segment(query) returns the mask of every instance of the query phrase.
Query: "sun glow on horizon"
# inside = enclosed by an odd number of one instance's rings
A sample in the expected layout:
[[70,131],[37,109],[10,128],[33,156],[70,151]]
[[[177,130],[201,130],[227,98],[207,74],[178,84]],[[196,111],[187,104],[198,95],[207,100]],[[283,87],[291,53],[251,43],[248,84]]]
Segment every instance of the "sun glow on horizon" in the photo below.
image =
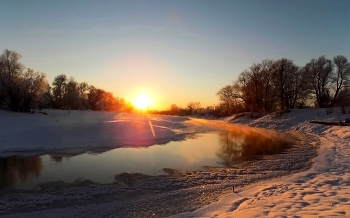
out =
[[150,107],[151,105],[152,107],[153,102],[151,98],[147,95],[143,93],[142,93],[137,96],[136,97],[133,101],[133,105],[138,109],[140,109],[144,110]]

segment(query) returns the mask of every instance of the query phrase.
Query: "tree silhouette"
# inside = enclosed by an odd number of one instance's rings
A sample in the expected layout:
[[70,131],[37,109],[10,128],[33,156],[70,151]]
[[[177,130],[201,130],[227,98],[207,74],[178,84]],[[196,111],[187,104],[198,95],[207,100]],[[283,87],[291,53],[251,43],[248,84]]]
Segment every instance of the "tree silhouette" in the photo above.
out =
[[333,107],[337,102],[337,100],[341,100],[342,99],[338,99],[338,95],[341,90],[348,86],[349,86],[350,80],[350,64],[347,59],[347,58],[341,55],[334,57],[333,61],[336,66],[337,69],[335,74],[333,78],[333,80],[335,84],[335,93],[331,101],[331,102],[330,106]]
[[20,82],[20,78],[24,67],[23,66],[19,61],[21,57],[21,55],[17,52],[6,49],[5,49],[3,53],[0,57],[0,81],[4,91],[5,91],[7,96],[9,100],[9,103],[11,110],[16,111],[19,109],[20,93],[20,88],[19,86]]
[[218,91],[217,94],[218,95],[222,105],[222,109],[225,114],[228,115],[232,114],[234,111],[237,104],[233,87],[234,86],[228,85]]
[[296,84],[299,80],[297,79],[298,67],[294,65],[293,61],[285,58],[283,58],[274,62],[272,66],[273,70],[274,85],[276,89],[277,93],[279,97],[279,105],[281,110],[292,108],[294,108],[294,99],[297,98],[298,93],[296,88],[297,84]]
[[0,57],[0,97],[3,102],[13,111],[28,112],[31,106],[35,102],[39,102],[47,84],[46,77],[44,73],[35,72],[29,68],[24,72],[24,66],[18,60],[22,57],[17,52],[5,49],[3,53]]
[[319,107],[325,107],[329,106],[330,100],[330,95],[331,87],[330,87],[334,65],[330,59],[326,59],[325,56],[322,56],[317,59],[313,59],[308,63],[307,64],[306,63],[305,70],[308,75],[308,82],[313,85],[312,86],[313,94],[315,94],[317,102]]

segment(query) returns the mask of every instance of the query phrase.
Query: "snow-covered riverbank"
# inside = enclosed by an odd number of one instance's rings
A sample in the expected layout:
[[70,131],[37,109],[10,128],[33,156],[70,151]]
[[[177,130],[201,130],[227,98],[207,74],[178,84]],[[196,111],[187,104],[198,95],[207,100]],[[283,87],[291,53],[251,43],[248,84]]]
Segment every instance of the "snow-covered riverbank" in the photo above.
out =
[[350,114],[341,114],[339,109],[335,109],[328,116],[325,109],[306,109],[304,110],[292,110],[292,112],[284,114],[280,116],[269,115],[256,119],[252,119],[248,117],[243,117],[233,120],[232,123],[245,124],[251,126],[277,129],[280,130],[294,130],[304,133],[314,134],[320,138],[320,147],[318,151],[318,156],[313,159],[314,164],[312,168],[304,172],[300,172],[293,175],[254,184],[236,189],[235,193],[231,193],[224,196],[219,200],[201,208],[193,212],[182,213],[173,217],[294,217],[292,216],[301,217],[325,217],[342,216],[346,217],[350,216],[350,163],[349,159],[350,155],[350,126],[326,126],[319,124],[312,124],[308,122],[311,120],[321,120],[338,121],[350,117]]
[[[73,184],[57,183],[45,184],[32,191],[24,193],[18,192],[4,192],[0,201],[0,211],[10,217],[142,217],[148,216],[161,217],[174,214],[179,217],[233,216],[276,216],[280,214],[289,216],[299,212],[303,215],[308,215],[316,209],[319,215],[343,214],[348,215],[348,211],[350,195],[348,191],[349,177],[347,158],[350,154],[349,143],[350,127],[333,127],[316,124],[310,124],[308,120],[315,120],[319,119],[334,120],[342,119],[348,116],[342,116],[335,110],[330,116],[322,109],[309,109],[307,110],[294,110],[290,113],[277,116],[271,115],[256,119],[242,117],[235,119],[232,123],[281,130],[294,130],[307,135],[302,137],[297,146],[288,153],[274,155],[272,159],[249,162],[241,168],[226,168],[210,169],[206,172],[195,171],[189,172],[166,169],[170,176],[151,176],[127,174],[116,178],[116,183],[107,185],[94,184],[88,181],[78,181]],[[81,114],[71,117],[66,110],[52,116],[53,121],[43,121],[36,124],[35,129],[48,122],[57,129],[65,129],[70,122],[94,123],[103,125],[107,121],[111,123],[126,122],[126,128],[131,127],[127,133],[135,132],[141,126],[142,137],[154,137],[148,121],[151,120],[156,136],[159,130],[164,130],[163,139],[174,140],[174,135],[184,135],[218,130],[231,126],[228,119],[224,121],[213,121],[166,116],[124,115],[110,113],[92,114],[96,112],[70,112]],[[12,125],[13,132],[7,130],[12,137],[20,133],[15,127],[24,120],[18,119]],[[311,158],[315,156],[314,145],[320,145],[319,154],[314,160],[314,165],[310,170]],[[32,119],[36,121],[34,116],[50,116],[50,110],[48,115],[27,115],[17,114],[12,116],[33,116],[25,119]],[[275,179],[249,185],[254,182],[273,178],[279,177]],[[232,193],[232,184],[236,184],[236,193]],[[287,177],[280,177],[292,172],[299,172]],[[131,187],[125,185],[125,181],[133,183]],[[218,196],[230,192],[224,196],[217,202]],[[107,130],[97,130],[103,135]],[[110,141],[116,140],[116,136],[111,136]],[[84,149],[91,149],[95,147],[89,145]],[[332,207],[336,202],[339,210]],[[124,135],[113,130],[120,137]],[[194,212],[180,212],[196,209]],[[142,125],[132,125],[136,121]],[[56,124],[60,120],[64,125]],[[69,139],[75,139],[71,134]],[[328,209],[322,213],[323,208]],[[67,146],[62,148],[67,151]],[[305,172],[299,171],[309,169]]]

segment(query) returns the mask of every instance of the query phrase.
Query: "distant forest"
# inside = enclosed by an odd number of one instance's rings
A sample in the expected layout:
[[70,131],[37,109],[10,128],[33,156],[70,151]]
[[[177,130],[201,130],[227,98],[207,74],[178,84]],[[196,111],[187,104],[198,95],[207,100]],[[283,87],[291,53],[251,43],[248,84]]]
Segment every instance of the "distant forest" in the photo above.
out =
[[[222,87],[216,94],[220,100],[218,104],[202,108],[200,101],[189,102],[185,108],[172,104],[169,109],[161,111],[152,110],[148,113],[185,116],[194,115],[212,115],[216,117],[228,116],[242,112],[249,112],[266,113],[278,111],[284,111],[295,108],[316,107],[325,108],[337,106],[343,108],[344,113],[350,108],[350,64],[345,56],[338,55],[331,60],[323,56],[312,60],[302,67],[295,65],[292,60],[284,58],[277,60],[264,60],[260,63],[255,63],[250,67],[242,72],[232,84]],[[49,84],[44,73],[37,72],[29,68],[25,68],[20,62],[21,55],[17,52],[5,49],[0,57],[0,107],[20,112],[28,112],[32,109],[44,108],[86,110],[133,111],[133,106],[122,98],[114,97],[112,93],[83,82],[79,83],[72,77],[68,78],[65,74],[57,75],[51,85]]]
[[277,60],[264,60],[260,63],[254,64],[246,70],[245,69],[231,85],[227,85],[222,88],[216,93],[220,100],[219,104],[211,106],[205,108],[201,107],[200,102],[190,102],[186,108],[181,108],[173,104],[168,110],[162,111],[153,111],[156,113],[174,115],[213,115],[217,117],[228,116],[242,112],[268,113],[278,111],[287,111],[295,108],[316,107],[325,108],[337,106],[342,108],[343,112],[349,111],[350,101],[350,64],[346,57],[340,55],[333,58],[333,60],[328,59],[324,56],[312,60],[302,67],[295,65],[292,60],[284,58]]
[[48,82],[45,74],[25,67],[19,62],[21,55],[17,52],[5,49],[0,57],[0,107],[6,109],[18,112],[29,112],[33,109],[49,108],[60,109],[84,110],[88,109],[93,110],[121,111],[132,110],[132,105],[128,103],[122,98],[115,98],[112,93],[96,87],[85,82],[78,83],[73,77],[68,78],[65,74],[57,75],[51,85]]

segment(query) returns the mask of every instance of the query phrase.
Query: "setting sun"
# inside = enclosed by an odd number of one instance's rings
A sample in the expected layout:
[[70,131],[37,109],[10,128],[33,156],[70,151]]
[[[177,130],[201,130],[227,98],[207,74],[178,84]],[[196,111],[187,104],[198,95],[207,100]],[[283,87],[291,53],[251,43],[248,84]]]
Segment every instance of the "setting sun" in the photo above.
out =
[[151,106],[152,104],[152,100],[148,95],[144,94],[140,94],[134,99],[133,103],[136,108],[144,110],[145,109]]

